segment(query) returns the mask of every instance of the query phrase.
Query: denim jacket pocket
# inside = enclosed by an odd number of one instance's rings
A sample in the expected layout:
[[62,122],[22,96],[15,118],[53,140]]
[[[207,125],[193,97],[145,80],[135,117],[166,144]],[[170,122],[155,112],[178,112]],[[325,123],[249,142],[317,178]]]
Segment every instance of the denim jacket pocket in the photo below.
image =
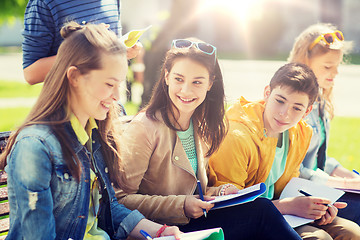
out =
[[54,198],[58,201],[71,200],[75,198],[77,193],[78,183],[76,179],[71,175],[70,171],[67,167],[66,165],[55,165],[55,173],[56,177],[54,183]]

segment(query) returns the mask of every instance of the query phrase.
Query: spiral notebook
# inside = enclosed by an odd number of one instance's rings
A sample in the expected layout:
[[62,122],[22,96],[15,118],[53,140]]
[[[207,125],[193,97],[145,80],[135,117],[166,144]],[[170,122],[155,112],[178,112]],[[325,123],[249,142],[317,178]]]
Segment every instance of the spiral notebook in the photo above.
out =
[[260,183],[250,187],[240,190],[236,194],[232,194],[221,196],[216,196],[214,200],[208,201],[210,203],[214,203],[215,205],[211,210],[213,210],[232,206],[249,202],[254,200],[266,191],[266,186],[264,183]]

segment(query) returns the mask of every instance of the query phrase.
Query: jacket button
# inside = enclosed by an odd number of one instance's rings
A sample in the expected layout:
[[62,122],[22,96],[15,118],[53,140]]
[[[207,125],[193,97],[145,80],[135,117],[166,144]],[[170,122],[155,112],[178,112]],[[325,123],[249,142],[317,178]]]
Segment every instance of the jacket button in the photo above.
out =
[[108,168],[106,166],[104,170],[106,174],[107,172],[108,174]]
[[174,158],[176,161],[180,159],[178,158],[180,157],[176,156]]
[[68,173],[64,173],[64,177],[65,179],[69,179],[69,174]]

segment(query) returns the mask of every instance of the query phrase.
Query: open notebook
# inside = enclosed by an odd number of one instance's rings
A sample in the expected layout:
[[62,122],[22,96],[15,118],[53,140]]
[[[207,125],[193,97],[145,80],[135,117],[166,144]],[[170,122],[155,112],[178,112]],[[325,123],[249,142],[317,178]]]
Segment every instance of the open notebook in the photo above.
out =
[[[224,240],[224,236],[223,231],[221,228],[212,228],[214,229],[209,229],[205,230],[190,232],[181,234],[180,239],[183,240]],[[168,237],[164,237],[154,238],[154,240],[175,240],[175,237],[171,236],[166,236]]]

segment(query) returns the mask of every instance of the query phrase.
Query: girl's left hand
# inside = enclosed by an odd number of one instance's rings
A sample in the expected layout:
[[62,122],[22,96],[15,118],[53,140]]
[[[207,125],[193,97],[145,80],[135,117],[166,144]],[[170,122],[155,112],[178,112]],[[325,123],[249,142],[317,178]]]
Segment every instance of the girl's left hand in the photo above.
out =
[[225,190],[225,195],[231,194],[235,194],[238,193],[239,190],[236,186],[232,185]]
[[220,194],[218,195],[225,195],[234,194],[238,193],[239,189],[235,186],[232,184],[225,184],[225,186],[224,184],[220,190]]

